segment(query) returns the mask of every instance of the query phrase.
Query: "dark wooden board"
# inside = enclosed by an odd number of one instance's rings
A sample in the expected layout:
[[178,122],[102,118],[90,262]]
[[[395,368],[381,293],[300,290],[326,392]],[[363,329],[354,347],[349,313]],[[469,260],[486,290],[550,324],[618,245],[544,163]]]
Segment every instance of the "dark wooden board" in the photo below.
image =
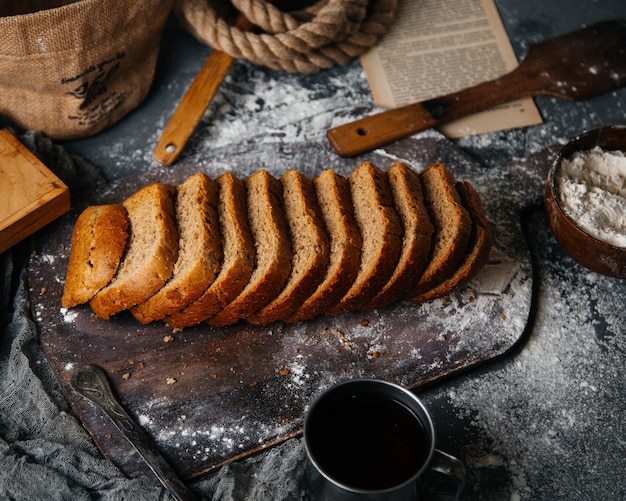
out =
[[[543,166],[530,168],[522,162],[500,169],[488,169],[478,164],[442,136],[434,132],[403,140],[385,150],[351,159],[339,159],[325,143],[287,144],[262,140],[213,152],[211,158],[192,158],[178,164],[137,175],[78,196],[73,210],[42,232],[29,269],[34,314],[44,352],[66,397],[101,451],[131,477],[149,472],[134,451],[100,411],[73,391],[69,384],[71,374],[79,365],[95,363],[103,367],[124,406],[150,434],[168,461],[185,478],[194,478],[235,459],[244,457],[299,434],[308,404],[321,390],[342,379],[378,376],[414,389],[506,354],[522,338],[532,307],[532,267],[519,216],[526,205],[541,201]],[[142,326],[125,312],[108,321],[96,319],[87,305],[65,311],[60,305],[73,225],[82,208],[90,204],[118,202],[153,179],[176,184],[198,170],[214,176],[228,169],[243,177],[262,167],[277,176],[294,167],[311,176],[329,167],[347,175],[365,158],[385,169],[399,159],[420,171],[436,160],[445,164],[461,180],[469,180],[480,193],[494,231],[495,244],[489,264],[471,285],[447,298],[422,305],[400,303],[380,311],[319,318],[295,325],[250,326],[244,323],[218,329],[202,325],[176,333],[162,323]]]

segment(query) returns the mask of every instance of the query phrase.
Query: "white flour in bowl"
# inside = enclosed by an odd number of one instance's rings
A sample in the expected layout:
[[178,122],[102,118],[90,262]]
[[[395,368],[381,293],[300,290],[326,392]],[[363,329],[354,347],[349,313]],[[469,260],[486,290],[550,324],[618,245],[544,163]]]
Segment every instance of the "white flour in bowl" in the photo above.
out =
[[626,247],[626,157],[622,151],[604,151],[599,146],[590,150],[577,152],[562,161],[555,175],[555,179],[559,204],[566,216],[582,230],[601,241],[620,247]]

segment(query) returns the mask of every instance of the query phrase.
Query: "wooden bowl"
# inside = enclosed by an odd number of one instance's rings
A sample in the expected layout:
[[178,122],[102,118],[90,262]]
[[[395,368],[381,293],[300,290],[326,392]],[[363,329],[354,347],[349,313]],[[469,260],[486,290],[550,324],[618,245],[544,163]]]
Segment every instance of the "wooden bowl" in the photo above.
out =
[[559,246],[578,263],[595,272],[605,275],[620,278],[626,278],[626,247],[620,247],[601,241],[585,232],[577,226],[567,217],[558,203],[557,190],[555,183],[555,174],[562,161],[578,151],[590,150],[597,146],[606,151],[626,151],[626,126],[615,125],[592,130],[575,137],[562,148],[554,160],[548,175],[546,184],[545,205],[549,226]]

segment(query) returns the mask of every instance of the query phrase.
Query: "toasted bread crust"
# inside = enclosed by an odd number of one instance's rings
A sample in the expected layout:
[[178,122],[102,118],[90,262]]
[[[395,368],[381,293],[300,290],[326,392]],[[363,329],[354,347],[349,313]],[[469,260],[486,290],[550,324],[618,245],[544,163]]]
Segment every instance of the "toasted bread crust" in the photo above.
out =
[[360,270],[354,282],[348,291],[338,303],[330,308],[329,313],[335,315],[362,308],[380,291],[392,274],[396,266],[402,246],[402,224],[393,203],[393,198],[386,173],[368,162],[363,162],[349,177],[355,216],[363,240]]
[[432,248],[428,263],[411,296],[416,296],[444,280],[453,273],[465,253],[469,242],[471,229],[471,219],[469,213],[463,206],[459,195],[455,187],[456,181],[452,173],[441,164],[435,163],[420,174],[427,209],[434,228]]
[[248,322],[261,325],[288,318],[312,293],[323,278],[328,266],[329,256],[329,243],[312,181],[295,170],[289,170],[281,178],[284,206],[290,232],[293,252],[291,273],[283,290],[267,305],[247,318]]
[[417,173],[400,163],[394,163],[388,170],[388,176],[393,196],[394,204],[402,220],[403,228],[402,248],[398,263],[391,277],[373,300],[368,303],[366,309],[370,310],[382,308],[406,296],[414,288],[426,265],[430,253],[432,233],[434,229],[424,203],[421,184]]
[[[451,293],[469,282],[485,264],[494,241],[479,195],[469,183],[458,183],[442,164],[434,164],[419,174],[397,162],[386,172],[365,161],[347,178],[327,169],[312,180],[295,171],[285,172],[280,181],[261,169],[243,181],[228,172],[213,181],[203,174],[193,175],[177,187],[154,183],[141,189],[117,206],[92,207],[79,217],[75,227],[62,304],[67,308],[88,300],[97,317],[108,318],[128,308],[142,324],[161,319],[172,328],[183,328],[204,322],[217,327],[244,321],[261,326],[275,321],[298,322],[321,314],[337,315],[353,311],[381,309],[397,301],[424,302]],[[195,191],[185,191],[195,182]]]
[[113,278],[119,266],[127,242],[129,221],[126,209],[121,205],[99,205],[87,207],[79,216],[74,227],[71,242],[71,249],[62,299],[62,306],[68,308],[87,302],[101,289],[107,285]]
[[330,238],[330,250],[329,263],[322,281],[316,289],[294,313],[286,320],[290,322],[296,322],[312,318],[317,315],[325,313],[329,307],[337,303],[346,293],[356,278],[359,272],[362,241],[361,235],[354,216],[354,212],[348,179],[330,170],[326,170],[314,179],[314,183],[325,226]]
[[291,271],[292,252],[288,226],[282,202],[282,187],[279,181],[264,170],[259,170],[246,179],[246,183],[249,223],[255,241],[256,255],[255,267],[248,283],[241,293],[223,309],[206,321],[211,325],[218,326],[233,324],[250,316],[270,302],[282,289]]
[[145,301],[131,308],[131,312],[139,322],[144,324],[159,320],[182,309],[200,297],[219,272],[222,256],[221,237],[219,233],[217,211],[218,187],[216,183],[203,173],[198,173],[191,176],[182,184],[178,186],[175,205],[176,221],[179,237],[179,252],[171,277],[163,287]]
[[174,202],[175,189],[168,185],[153,183],[136,192],[124,201],[123,205],[127,211],[130,223],[130,236],[125,255],[112,282],[98,292],[89,302],[96,316],[107,319],[119,312],[130,308],[144,301],[162,287],[171,275],[178,251],[178,236],[175,223]]
[[249,227],[245,187],[243,182],[230,173],[224,173],[217,178],[216,182],[219,186],[219,200],[218,205],[219,223],[223,245],[223,259],[219,273],[217,277],[198,299],[184,309],[165,318],[167,324],[175,328],[183,328],[203,322],[223,308],[241,292],[249,280],[254,266],[255,254],[254,241]]
[[493,236],[479,196],[469,182],[458,182],[456,186],[464,206],[468,211],[472,220],[472,230],[468,249],[463,259],[452,275],[432,288],[412,298],[413,301],[424,302],[447,295],[469,283],[483,266],[487,263],[493,242]]

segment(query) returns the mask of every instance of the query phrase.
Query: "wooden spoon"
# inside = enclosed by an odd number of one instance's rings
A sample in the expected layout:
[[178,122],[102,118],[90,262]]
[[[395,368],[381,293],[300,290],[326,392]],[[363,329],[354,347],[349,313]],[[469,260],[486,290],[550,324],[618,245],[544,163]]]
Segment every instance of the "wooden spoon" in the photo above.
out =
[[499,78],[444,96],[408,105],[366,117],[328,130],[327,138],[339,155],[347,157],[362,153],[416,133],[518,98],[534,96],[550,96],[576,101],[618,88],[626,84],[626,22],[614,20],[601,22],[531,46],[525,58],[516,69]]
[[[226,76],[235,60],[230,54],[217,50],[213,50],[198,73],[177,107],[165,128],[157,144],[153,155],[155,160],[161,164],[168,165],[172,164],[178,157],[202,116],[216,94],[223,80]],[[235,22],[235,26],[244,31],[251,30],[254,25],[241,13]]]

